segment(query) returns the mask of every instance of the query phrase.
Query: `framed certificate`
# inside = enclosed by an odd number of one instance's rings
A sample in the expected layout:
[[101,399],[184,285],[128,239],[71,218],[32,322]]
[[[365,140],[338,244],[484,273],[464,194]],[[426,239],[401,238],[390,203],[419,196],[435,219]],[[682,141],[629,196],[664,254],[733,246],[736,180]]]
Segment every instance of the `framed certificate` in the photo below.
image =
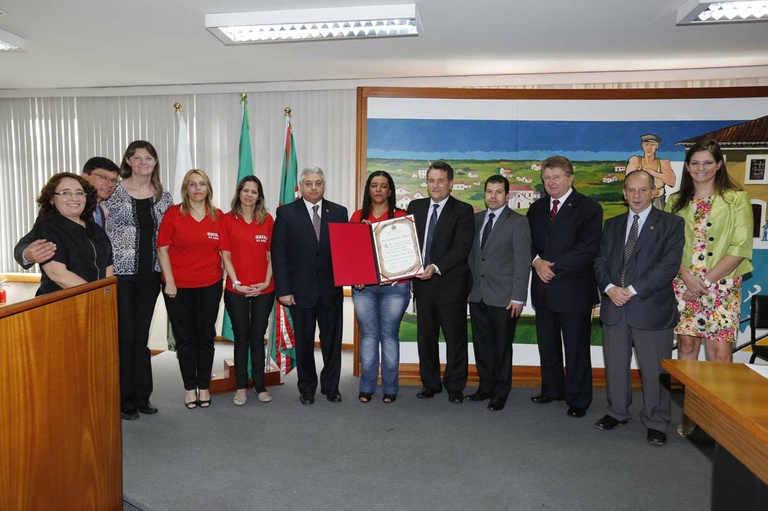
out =
[[373,242],[380,282],[385,283],[410,278],[423,273],[423,264],[413,215],[397,218],[382,221],[372,224]]

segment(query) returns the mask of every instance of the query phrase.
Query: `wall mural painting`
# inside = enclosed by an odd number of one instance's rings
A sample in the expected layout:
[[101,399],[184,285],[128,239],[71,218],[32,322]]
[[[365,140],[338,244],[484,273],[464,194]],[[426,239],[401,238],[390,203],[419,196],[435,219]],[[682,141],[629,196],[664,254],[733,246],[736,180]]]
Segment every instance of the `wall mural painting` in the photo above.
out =
[[[368,172],[387,170],[395,180],[398,205],[405,209],[410,201],[426,196],[426,171],[431,161],[443,159],[454,167],[453,196],[472,204],[476,212],[484,209],[484,182],[491,174],[505,175],[510,181],[509,206],[524,215],[531,203],[545,194],[540,178],[541,161],[552,155],[565,155],[575,166],[575,187],[602,204],[606,220],[628,210],[621,191],[626,173],[639,168],[656,171],[659,185],[664,184],[664,193],[654,201],[661,204],[679,185],[685,153],[692,140],[707,134],[723,143],[729,173],[748,193],[756,209],[755,270],[744,283],[744,298],[768,288],[768,241],[761,241],[768,200],[768,187],[749,183],[761,161],[756,153],[768,153],[765,147],[757,151],[749,147],[747,140],[733,139],[734,126],[749,127],[764,120],[758,116],[768,116],[768,88],[758,88],[636,91],[539,91],[359,88],[358,96],[359,140],[365,142],[358,145],[358,198]],[[528,304],[518,325],[516,344],[535,344],[534,310]],[[410,307],[401,327],[401,340],[415,342],[415,311]],[[598,319],[593,330],[593,346],[602,343]],[[742,307],[744,317],[750,313],[747,302]]]

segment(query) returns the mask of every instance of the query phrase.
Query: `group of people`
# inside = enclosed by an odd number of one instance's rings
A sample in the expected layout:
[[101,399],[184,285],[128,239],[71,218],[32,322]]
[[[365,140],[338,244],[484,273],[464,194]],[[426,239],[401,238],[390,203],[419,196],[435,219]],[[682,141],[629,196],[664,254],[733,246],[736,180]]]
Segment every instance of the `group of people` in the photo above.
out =
[[[399,326],[413,291],[417,312],[417,338],[421,387],[416,397],[427,400],[446,389],[450,403],[489,401],[488,410],[503,410],[511,388],[513,339],[530,285],[541,365],[541,391],[530,399],[539,405],[565,400],[569,417],[583,417],[592,402],[591,329],[593,307],[600,302],[609,412],[595,424],[607,431],[630,421],[631,390],[630,363],[634,346],[642,376],[644,405],[640,415],[651,445],[664,445],[670,416],[669,383],[659,363],[672,354],[673,332],[678,334],[680,358],[696,358],[703,341],[708,360],[731,361],[731,346],[738,334],[741,279],[751,268],[752,220],[748,197],[729,178],[718,143],[704,140],[688,149],[680,189],[661,210],[659,187],[666,183],[664,168],[644,168],[642,157],[627,169],[623,192],[630,211],[604,223],[601,205],[574,188],[574,166],[565,156],[552,156],[542,163],[541,176],[546,195],[532,204],[526,218],[508,207],[509,181],[499,174],[487,178],[484,189],[485,209],[473,214],[473,207],[451,195],[454,173],[448,162],[434,161],[426,172],[428,197],[411,201],[406,212],[395,206],[395,184],[389,173],[379,170],[368,175],[361,208],[350,219],[368,224],[412,214],[422,254],[423,271],[414,278],[392,284],[353,286],[353,300],[360,331],[360,403],[371,402],[381,375],[383,403],[393,403],[398,396]],[[302,404],[314,404],[317,386],[329,402],[341,402],[340,382],[343,292],[334,282],[328,224],[349,221],[347,209],[324,198],[326,174],[318,167],[306,167],[299,176],[300,199],[278,207],[274,219],[266,210],[262,183],[253,175],[240,180],[227,215],[212,204],[212,184],[204,171],[192,168],[182,180],[182,203],[175,205],[160,181],[156,150],[147,141],[135,141],[128,146],[119,167],[106,158],[91,158],[80,175],[55,174],[39,194],[40,214],[33,230],[19,242],[14,253],[22,266],[40,263],[43,275],[39,294],[116,274],[117,278],[122,412],[124,420],[158,412],[149,400],[153,383],[147,343],[155,301],[161,289],[176,343],[187,408],[208,408],[216,322],[225,270],[224,303],[232,321],[235,342],[236,406],[246,404],[249,361],[254,393],[262,403],[272,400],[264,385],[264,336],[275,299],[290,310],[294,328],[299,397]],[[468,368],[467,302],[480,387],[465,397]],[[318,379],[314,353],[317,326],[324,364]],[[696,426],[685,416],[676,431],[688,437]],[[439,332],[445,339],[445,367],[441,374]],[[648,139],[648,157],[659,141]]]

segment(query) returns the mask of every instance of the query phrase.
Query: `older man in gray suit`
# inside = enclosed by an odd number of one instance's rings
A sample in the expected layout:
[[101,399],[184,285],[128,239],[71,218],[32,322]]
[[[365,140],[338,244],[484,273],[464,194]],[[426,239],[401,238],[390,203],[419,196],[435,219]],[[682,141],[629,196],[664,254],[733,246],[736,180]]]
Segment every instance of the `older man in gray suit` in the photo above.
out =
[[472,276],[472,287],[470,295],[470,309],[475,359],[480,381],[478,390],[467,398],[471,401],[482,401],[490,399],[488,410],[498,411],[504,408],[511,387],[513,342],[517,322],[527,297],[528,282],[531,268],[531,244],[530,229],[526,218],[507,207],[509,183],[505,176],[493,175],[485,181],[485,202],[487,209],[475,215],[476,235],[469,258],[469,263]]
[[632,399],[630,365],[634,346],[642,378],[643,407],[639,416],[647,430],[647,441],[653,446],[663,446],[666,442],[666,429],[670,420],[671,401],[667,375],[661,370],[661,359],[671,357],[674,327],[677,323],[679,315],[673,290],[672,281],[679,268],[684,242],[684,223],[682,218],[665,212],[651,206],[655,191],[654,179],[646,170],[637,170],[626,176],[624,183],[624,196],[629,205],[629,212],[610,219],[606,222],[602,238],[600,255],[594,261],[596,279],[603,296],[601,308],[601,319],[603,323],[603,347],[607,384],[608,414],[595,423],[598,429],[610,430],[627,423],[632,416],[629,409]]

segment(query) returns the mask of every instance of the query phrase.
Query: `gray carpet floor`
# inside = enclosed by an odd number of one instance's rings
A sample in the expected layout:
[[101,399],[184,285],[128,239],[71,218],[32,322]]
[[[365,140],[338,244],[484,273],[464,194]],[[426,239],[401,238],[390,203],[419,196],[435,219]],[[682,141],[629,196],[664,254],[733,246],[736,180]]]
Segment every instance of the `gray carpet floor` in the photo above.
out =
[[[275,400],[261,404],[251,392],[246,407],[233,407],[231,394],[215,395],[210,409],[187,410],[175,354],[167,352],[153,358],[155,389],[152,399],[161,412],[132,422],[123,421],[124,496],[127,509],[142,511],[265,510],[337,511],[342,510],[702,510],[709,509],[713,443],[701,430],[689,441],[674,435],[674,424],[680,418],[682,394],[675,393],[668,445],[660,449],[646,444],[644,429],[637,416],[626,426],[607,432],[596,429],[593,423],[605,413],[605,391],[596,389],[592,406],[584,419],[568,418],[564,402],[538,405],[528,401],[536,389],[514,387],[505,410],[496,413],[486,410],[486,403],[449,404],[445,391],[429,401],[416,399],[417,387],[401,387],[397,402],[389,405],[382,404],[380,391],[368,405],[357,402],[358,382],[351,370],[352,353],[345,352],[341,386],[342,403],[328,403],[321,394],[313,406],[300,405],[294,372],[286,377],[284,385],[269,389]],[[217,344],[217,360],[231,355],[231,346]],[[637,415],[643,399],[635,392],[633,410]]]

